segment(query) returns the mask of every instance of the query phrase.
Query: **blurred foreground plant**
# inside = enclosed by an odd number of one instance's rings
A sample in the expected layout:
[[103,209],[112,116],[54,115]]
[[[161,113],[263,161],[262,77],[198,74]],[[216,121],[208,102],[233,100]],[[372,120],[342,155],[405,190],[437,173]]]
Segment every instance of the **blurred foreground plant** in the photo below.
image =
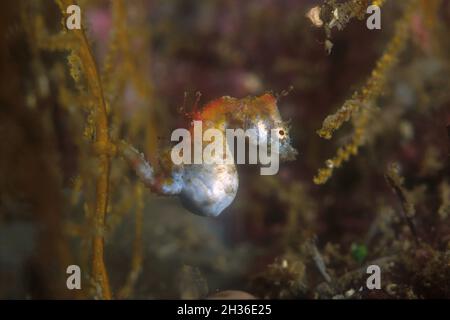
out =
[[[148,106],[152,90],[150,81],[141,73],[146,70],[141,68],[139,63],[146,63],[147,59],[138,60],[131,50],[132,45],[128,39],[130,33],[128,11],[124,1],[118,0],[111,3],[112,30],[103,69],[99,68],[84,23],[81,30],[65,30],[65,19],[62,20],[64,29],[53,36],[47,32],[43,16],[37,14],[31,29],[39,48],[51,51],[68,51],[67,64],[77,92],[73,92],[71,85],[65,82],[64,75],[55,63],[55,72],[61,80],[58,84],[59,100],[63,108],[73,113],[74,123],[81,118],[82,110],[85,114],[84,137],[74,137],[80,148],[80,173],[74,180],[72,205],[78,203],[78,194],[83,190],[84,195],[87,229],[74,233],[91,237],[91,278],[94,296],[103,299],[109,299],[113,297],[107,270],[104,260],[104,245],[107,232],[112,232],[114,227],[120,222],[121,215],[134,207],[133,202],[137,203],[136,212],[135,239],[130,273],[123,287],[118,291],[118,296],[124,298],[129,296],[140,273],[142,261],[142,229],[143,193],[139,184],[122,183],[123,189],[129,190],[128,196],[115,197],[117,192],[110,187],[127,179],[123,172],[128,169],[118,162],[114,169],[111,165],[112,159],[117,153],[114,141],[118,139],[122,130],[129,130],[130,135],[136,135],[146,130],[151,132],[155,128],[152,114],[148,117],[142,115],[149,112],[144,109],[139,110],[139,115],[126,123],[122,115],[126,92],[131,89],[135,91],[138,97]],[[74,2],[67,0],[55,0],[64,18],[66,10]],[[147,133],[149,148],[153,151],[156,147],[156,136]],[[90,197],[92,181],[95,186],[95,198]],[[136,36],[141,46],[145,46],[146,41]],[[144,4],[140,0],[134,3],[137,9]],[[139,17],[133,21],[135,26],[143,20]],[[82,255],[87,255],[88,247],[84,245]],[[87,11],[87,3],[83,2],[83,12]],[[110,200],[114,200],[114,211]],[[72,225],[71,230],[76,230],[76,226]],[[91,231],[89,225],[94,226]]]

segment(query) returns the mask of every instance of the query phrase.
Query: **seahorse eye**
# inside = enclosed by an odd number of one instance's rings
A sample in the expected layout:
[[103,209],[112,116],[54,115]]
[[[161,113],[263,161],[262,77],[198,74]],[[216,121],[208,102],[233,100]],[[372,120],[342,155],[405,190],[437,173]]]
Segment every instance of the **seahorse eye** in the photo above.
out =
[[279,131],[279,135],[282,136],[284,136],[285,135],[285,131],[281,129]]

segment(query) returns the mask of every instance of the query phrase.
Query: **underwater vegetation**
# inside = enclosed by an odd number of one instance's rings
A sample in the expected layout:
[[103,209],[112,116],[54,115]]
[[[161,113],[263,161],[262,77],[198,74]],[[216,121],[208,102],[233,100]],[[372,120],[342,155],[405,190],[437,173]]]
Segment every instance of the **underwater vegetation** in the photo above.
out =
[[[20,0],[3,2],[0,23],[0,274],[0,298],[140,299],[227,297],[294,299],[450,298],[450,0],[370,0],[262,0],[167,1],[81,0]],[[283,163],[275,176],[262,176],[256,166],[231,164],[225,178],[214,171],[183,168],[185,193],[179,197],[161,197],[177,177],[168,152],[173,129],[190,127],[192,121],[201,119],[223,128],[238,124],[256,128],[261,121],[289,137],[289,162]],[[367,7],[374,4],[382,8],[382,30],[366,29]],[[66,8],[75,3],[81,8],[82,29],[68,30]],[[73,264],[81,269],[81,289],[68,291],[66,269]],[[378,265],[381,270],[381,289],[366,288],[368,265]],[[204,199],[211,181],[222,184],[231,194]],[[205,188],[191,181],[202,178]]]

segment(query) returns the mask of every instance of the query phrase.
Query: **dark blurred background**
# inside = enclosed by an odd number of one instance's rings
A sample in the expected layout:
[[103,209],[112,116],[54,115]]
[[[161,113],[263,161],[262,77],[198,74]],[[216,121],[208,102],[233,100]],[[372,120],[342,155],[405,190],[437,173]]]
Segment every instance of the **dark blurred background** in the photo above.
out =
[[[108,110],[111,140],[125,139],[138,147],[155,166],[163,149],[169,145],[171,131],[187,122],[183,110],[189,110],[201,92],[200,105],[224,95],[240,98],[270,92],[279,96],[278,105],[284,119],[291,119],[291,134],[299,155],[296,161],[282,164],[278,176],[260,177],[258,167],[239,165],[240,187],[234,203],[217,219],[198,217],[184,210],[176,199],[157,197],[143,187],[119,156],[111,159],[109,200],[105,231],[105,261],[114,298],[201,298],[226,290],[241,290],[262,298],[409,298],[450,297],[450,210],[449,163],[450,85],[449,81],[450,53],[450,1],[416,1],[414,12],[406,22],[408,37],[395,65],[385,73],[386,86],[372,103],[376,110],[365,127],[364,142],[357,154],[335,171],[326,185],[315,185],[312,178],[337,149],[348,142],[354,133],[351,121],[336,132],[332,140],[323,140],[316,134],[326,116],[332,114],[364,84],[393,37],[409,1],[386,1],[382,8],[382,30],[367,30],[365,18],[354,16],[327,35],[323,27],[316,27],[306,15],[315,5],[327,10],[346,3],[356,8],[365,1],[233,0],[194,1],[180,0],[156,1],[92,1],[79,1],[83,21],[101,77]],[[1,4],[0,35],[0,134],[0,298],[99,298],[90,276],[91,240],[93,233],[93,207],[98,166],[91,142],[95,136],[93,103],[82,69],[77,83],[71,76],[77,69],[77,60],[67,59],[74,42],[63,30],[60,8],[52,1],[7,1]],[[360,268],[373,261],[388,265],[380,292],[358,291],[361,281]],[[82,266],[82,291],[66,290],[66,266],[72,264]],[[327,42],[334,43],[330,53],[324,48]],[[399,178],[393,186],[385,176]],[[414,213],[404,209],[413,205]]]

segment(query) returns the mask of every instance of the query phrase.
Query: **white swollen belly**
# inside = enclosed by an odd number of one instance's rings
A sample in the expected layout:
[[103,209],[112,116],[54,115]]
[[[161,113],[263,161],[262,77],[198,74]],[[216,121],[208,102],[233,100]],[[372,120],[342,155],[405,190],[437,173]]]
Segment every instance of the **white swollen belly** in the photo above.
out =
[[183,188],[180,194],[180,198],[185,208],[196,214],[204,216],[217,216],[232,203],[236,195],[238,187],[238,176],[235,164],[202,164],[200,165],[185,165],[183,172]]

